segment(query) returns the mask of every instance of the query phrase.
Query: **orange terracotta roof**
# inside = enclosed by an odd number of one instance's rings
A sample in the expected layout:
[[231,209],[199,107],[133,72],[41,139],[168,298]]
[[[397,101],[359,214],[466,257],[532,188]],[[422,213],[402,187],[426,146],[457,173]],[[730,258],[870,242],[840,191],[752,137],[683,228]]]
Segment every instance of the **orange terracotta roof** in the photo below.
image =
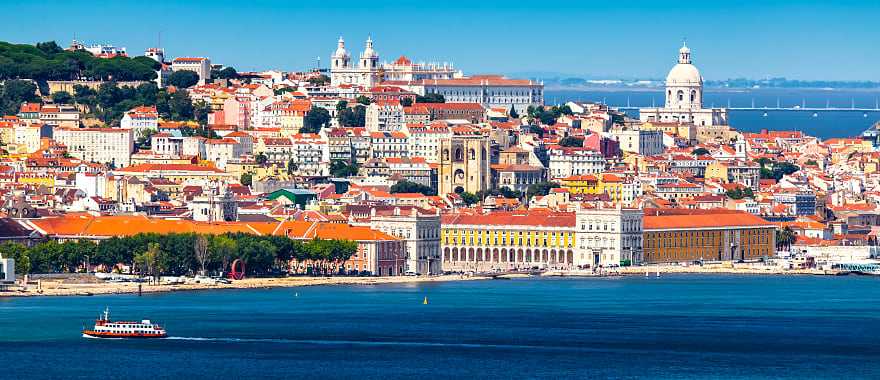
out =
[[646,209],[643,224],[644,230],[687,229],[718,228],[743,227],[775,227],[775,225],[767,221],[762,218],[746,212],[732,212],[726,211],[716,212],[670,215],[652,215]]

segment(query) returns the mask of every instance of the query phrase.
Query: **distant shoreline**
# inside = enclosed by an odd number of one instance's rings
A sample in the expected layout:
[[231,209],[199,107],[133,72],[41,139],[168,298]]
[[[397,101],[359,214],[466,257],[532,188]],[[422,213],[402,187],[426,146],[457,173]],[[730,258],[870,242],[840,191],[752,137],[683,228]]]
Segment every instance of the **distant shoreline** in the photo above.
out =
[[150,285],[142,283],[113,283],[105,282],[83,283],[66,283],[62,281],[42,281],[39,289],[34,285],[29,285],[28,290],[18,291],[0,291],[0,298],[9,297],[82,296],[128,294],[136,294],[140,292],[145,294],[184,291],[215,290],[230,289],[254,289],[285,288],[328,285],[371,285],[434,282],[482,280],[491,278],[478,276],[443,275],[428,277],[405,276],[393,277],[297,277],[275,278],[249,278],[234,281],[230,284],[197,283],[181,284],[168,284]]

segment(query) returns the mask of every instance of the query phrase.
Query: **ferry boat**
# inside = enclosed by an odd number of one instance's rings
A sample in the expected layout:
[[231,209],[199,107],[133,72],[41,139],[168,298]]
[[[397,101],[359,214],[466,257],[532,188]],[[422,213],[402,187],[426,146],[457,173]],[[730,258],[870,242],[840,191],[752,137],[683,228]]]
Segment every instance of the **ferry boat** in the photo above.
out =
[[160,325],[153,323],[149,320],[143,320],[139,322],[125,321],[110,321],[109,309],[106,309],[98,318],[95,323],[94,328],[90,330],[84,329],[81,335],[86,338],[163,338],[167,337],[167,333]]

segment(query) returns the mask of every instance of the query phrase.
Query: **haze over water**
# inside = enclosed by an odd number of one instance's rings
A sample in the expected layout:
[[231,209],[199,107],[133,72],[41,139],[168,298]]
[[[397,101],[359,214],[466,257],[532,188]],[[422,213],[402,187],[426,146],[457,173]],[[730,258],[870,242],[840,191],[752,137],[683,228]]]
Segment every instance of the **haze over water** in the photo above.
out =
[[[774,108],[778,105],[789,108],[797,106],[812,108],[823,108],[827,106],[834,108],[876,108],[880,99],[880,91],[854,90],[787,89],[728,89],[706,88],[704,95],[704,107],[741,107]],[[814,117],[814,111],[753,111],[733,110],[729,112],[730,125],[741,131],[757,132],[763,129],[774,130],[798,130],[810,135],[825,139],[835,137],[853,137],[858,135],[880,119],[880,111],[857,112],[853,111],[818,111]],[[603,88],[584,90],[545,90],[545,100],[548,105],[570,101],[587,101],[604,102],[612,106],[626,106],[641,107],[662,106],[664,102],[664,90],[654,90],[608,89]],[[637,118],[639,113],[635,110],[628,110],[627,115]]]
[[[213,378],[611,378],[880,378],[880,301],[880,279],[871,277],[750,276],[668,275],[653,277],[477,281],[405,285],[351,286],[187,292],[146,295],[17,298],[0,300],[0,340],[6,343],[0,359],[5,368],[0,377],[21,379],[58,378],[168,379]],[[164,340],[102,340],[81,338],[78,331],[108,305],[115,320],[149,318],[165,325],[173,338]]]

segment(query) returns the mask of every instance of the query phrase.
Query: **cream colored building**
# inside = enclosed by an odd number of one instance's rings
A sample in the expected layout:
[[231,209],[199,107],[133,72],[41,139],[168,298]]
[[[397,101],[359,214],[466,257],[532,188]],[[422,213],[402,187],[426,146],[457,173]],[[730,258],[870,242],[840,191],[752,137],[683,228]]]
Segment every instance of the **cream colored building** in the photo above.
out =
[[442,140],[438,180],[439,194],[458,193],[464,192],[475,193],[486,190],[491,184],[489,141],[488,137],[483,135],[477,129],[467,134],[455,134],[451,138]]
[[68,153],[74,157],[89,162],[112,164],[118,167],[129,166],[130,158],[134,149],[134,142],[132,130],[105,128],[57,128],[54,132],[54,139],[68,148]]

